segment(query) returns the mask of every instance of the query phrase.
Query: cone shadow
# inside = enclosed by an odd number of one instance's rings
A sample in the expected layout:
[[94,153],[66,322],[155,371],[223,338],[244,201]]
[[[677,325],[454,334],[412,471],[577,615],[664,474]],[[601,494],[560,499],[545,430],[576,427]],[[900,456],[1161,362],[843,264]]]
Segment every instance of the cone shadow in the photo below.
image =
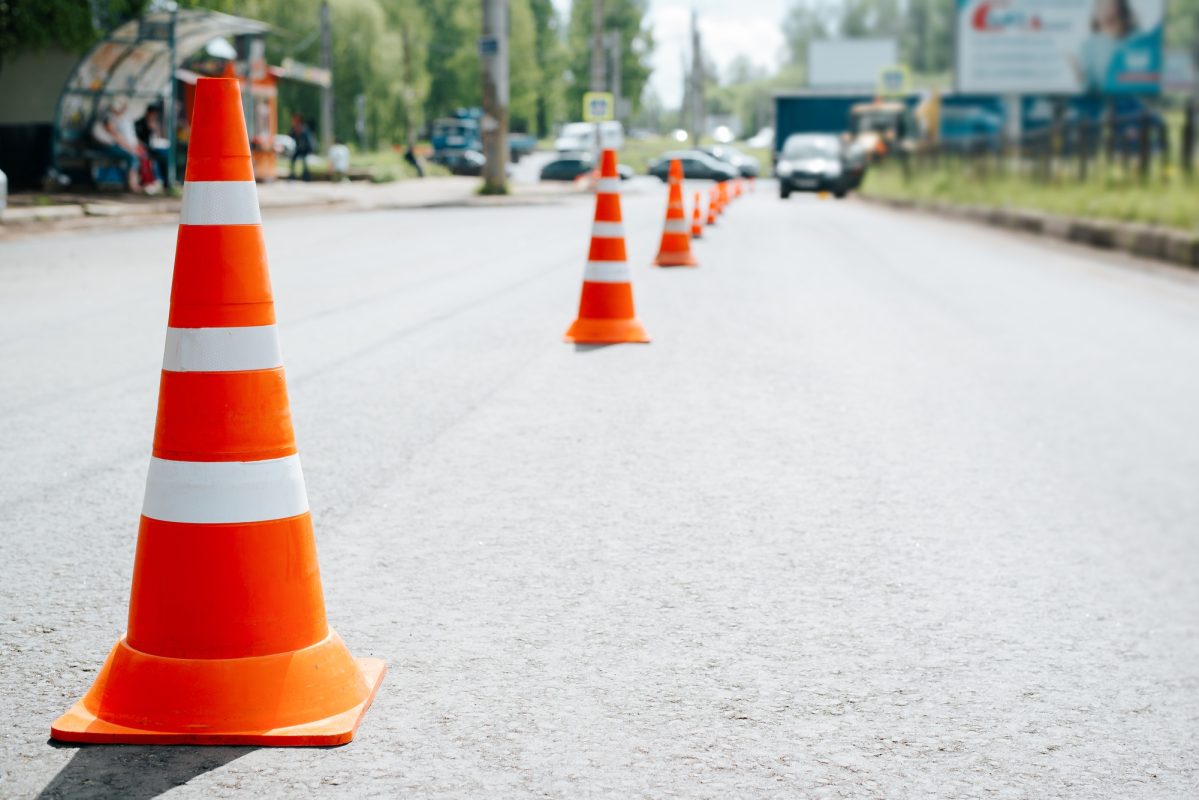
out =
[[98,745],[63,744],[51,741],[51,747],[77,749],[72,758],[37,796],[38,800],[58,800],[62,798],[103,798],[120,797],[126,800],[148,800],[187,783],[193,778],[221,767],[257,749],[253,747]]
[[574,343],[574,348],[575,352],[584,353],[605,349],[622,343]]

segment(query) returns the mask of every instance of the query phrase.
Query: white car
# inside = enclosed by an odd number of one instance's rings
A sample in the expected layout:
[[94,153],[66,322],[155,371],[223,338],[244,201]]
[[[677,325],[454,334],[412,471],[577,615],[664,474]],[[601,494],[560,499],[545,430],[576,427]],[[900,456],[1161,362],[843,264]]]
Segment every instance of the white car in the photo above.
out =
[[[595,151],[595,123],[574,122],[564,125],[555,143],[555,150],[560,153],[576,152],[580,151],[591,152]],[[607,121],[599,123],[601,144],[604,149],[622,149],[624,142],[623,126],[617,121]]]

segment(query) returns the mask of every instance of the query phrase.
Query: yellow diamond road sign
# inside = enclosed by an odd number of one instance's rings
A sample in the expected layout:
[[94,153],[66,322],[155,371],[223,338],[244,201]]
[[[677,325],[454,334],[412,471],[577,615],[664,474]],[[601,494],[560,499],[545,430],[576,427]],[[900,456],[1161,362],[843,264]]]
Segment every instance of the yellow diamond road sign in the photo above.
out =
[[587,122],[605,121],[614,119],[614,97],[612,93],[604,92],[586,92],[583,98],[583,120]]

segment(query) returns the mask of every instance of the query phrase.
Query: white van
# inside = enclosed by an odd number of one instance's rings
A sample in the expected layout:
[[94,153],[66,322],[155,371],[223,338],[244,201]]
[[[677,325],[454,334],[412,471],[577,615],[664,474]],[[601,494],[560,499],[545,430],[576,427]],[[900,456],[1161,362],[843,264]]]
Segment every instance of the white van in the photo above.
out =
[[[565,124],[555,142],[555,150],[560,153],[575,152],[593,152],[595,148],[595,123],[579,122]],[[624,135],[622,123],[615,121],[599,122],[601,147],[619,150],[623,147]]]

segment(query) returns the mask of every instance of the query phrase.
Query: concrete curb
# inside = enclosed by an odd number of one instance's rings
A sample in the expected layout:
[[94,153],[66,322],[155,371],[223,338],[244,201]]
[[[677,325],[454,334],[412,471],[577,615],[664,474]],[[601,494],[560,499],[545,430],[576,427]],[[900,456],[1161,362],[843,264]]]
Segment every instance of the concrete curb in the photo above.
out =
[[1199,270],[1199,230],[1191,232],[1146,224],[1061,216],[1031,210],[988,207],[881,197],[859,194],[863,200],[897,209],[921,211],[1059,239],[1096,248],[1122,251],[1140,257],[1153,259]]
[[[178,217],[181,201],[177,199],[164,199],[158,202],[128,203],[104,201],[15,208],[8,208],[0,219],[0,239],[108,227],[121,228],[164,223]],[[571,192],[518,191],[506,196],[485,197],[477,195],[472,188],[469,193],[445,193],[440,196],[415,198],[367,198],[328,196],[285,198],[261,198],[261,207],[264,217],[293,213],[348,213],[378,210],[410,210],[452,208],[490,208],[504,206],[541,206],[554,204],[581,193]]]

